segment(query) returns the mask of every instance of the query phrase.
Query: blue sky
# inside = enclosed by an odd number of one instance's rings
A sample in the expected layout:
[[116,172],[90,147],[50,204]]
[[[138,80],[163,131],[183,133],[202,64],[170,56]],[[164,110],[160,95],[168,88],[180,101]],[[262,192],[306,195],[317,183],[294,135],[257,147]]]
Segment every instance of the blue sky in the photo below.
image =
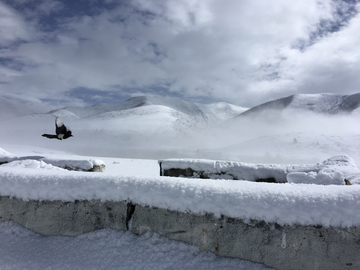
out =
[[132,0],[116,1],[78,0],[74,1],[36,0],[0,0],[0,96],[19,100],[39,107],[87,106],[101,102],[110,103],[119,102],[138,95],[153,95],[172,96],[192,101],[205,103],[223,101],[246,107],[254,106],[266,101],[298,93],[325,93],[348,94],[360,92],[360,3],[354,0],[343,1],[337,0],[268,1],[258,0]]

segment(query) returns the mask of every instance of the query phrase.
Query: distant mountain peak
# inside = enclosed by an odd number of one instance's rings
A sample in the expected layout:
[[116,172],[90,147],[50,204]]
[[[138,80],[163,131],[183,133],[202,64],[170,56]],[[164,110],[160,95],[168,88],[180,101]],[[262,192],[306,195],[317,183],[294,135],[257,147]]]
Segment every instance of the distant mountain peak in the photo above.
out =
[[267,102],[254,107],[237,116],[247,116],[251,115],[255,116],[264,113],[269,110],[279,111],[280,112],[289,110],[296,111],[306,111],[323,114],[333,114],[350,113],[360,107],[360,92],[352,95],[343,95],[324,93],[319,94],[296,94],[286,97]]
[[18,102],[11,101],[5,98],[0,97],[0,120],[3,119],[9,119],[23,116],[36,113],[35,111],[31,109],[28,105]]

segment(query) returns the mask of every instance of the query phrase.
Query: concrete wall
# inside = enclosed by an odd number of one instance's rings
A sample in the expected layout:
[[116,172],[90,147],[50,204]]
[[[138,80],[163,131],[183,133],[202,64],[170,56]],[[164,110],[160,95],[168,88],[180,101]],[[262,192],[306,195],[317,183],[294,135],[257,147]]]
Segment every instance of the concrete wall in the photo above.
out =
[[68,202],[54,201],[24,201],[14,198],[0,197],[0,222],[11,220],[43,235],[62,235],[75,236],[83,233],[105,228],[111,228],[121,230],[130,230],[134,233],[139,235],[149,232],[154,232],[171,239],[188,243],[197,246],[202,250],[207,250],[218,255],[250,260],[278,269],[337,269],[360,269],[360,228],[327,228],[319,226],[281,226],[277,224],[270,224],[260,221],[245,222],[241,220],[224,216],[220,218],[207,214],[202,215],[172,211],[165,209],[141,206],[126,202],[101,202],[97,200]]

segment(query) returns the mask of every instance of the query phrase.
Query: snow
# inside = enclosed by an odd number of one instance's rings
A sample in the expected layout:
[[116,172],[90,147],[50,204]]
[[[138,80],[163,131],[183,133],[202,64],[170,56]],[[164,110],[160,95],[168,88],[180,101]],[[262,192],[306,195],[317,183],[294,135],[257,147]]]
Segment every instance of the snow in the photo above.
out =
[[91,170],[94,166],[98,166],[105,165],[105,164],[102,160],[98,159],[81,160],[71,159],[61,159],[49,158],[45,158],[41,160],[45,162],[46,163],[51,164],[55,166],[72,170],[78,170],[87,171]]
[[10,119],[13,118],[30,114],[35,113],[35,111],[33,110],[28,106],[19,102],[7,100],[7,99],[0,97],[0,120]]
[[190,168],[195,171],[193,177],[198,178],[200,172],[212,179],[235,179],[251,181],[262,179],[274,178],[278,182],[282,182],[330,185],[344,185],[345,178],[354,182],[360,182],[360,171],[352,158],[346,155],[341,155],[332,157],[320,163],[312,164],[254,164],[241,162],[227,161],[200,160],[194,159],[174,159],[160,160],[159,162],[163,171],[175,168],[180,169],[185,169]]
[[[107,229],[84,234],[77,237],[69,237],[59,236],[43,237],[12,222],[1,222],[0,227],[0,261],[1,269],[245,269],[270,269],[262,265],[242,260],[218,257],[211,253],[205,252],[200,252],[198,248],[179,242],[166,239],[156,234],[148,233],[142,236],[137,236],[129,232],[118,231]],[[156,177],[160,174],[157,160],[111,158],[107,157],[83,157],[67,153],[30,146],[7,145],[7,149],[19,156],[31,156],[38,159],[21,159],[0,166],[13,171],[23,171],[23,181],[31,181],[27,176],[27,172],[31,171],[36,175],[41,171],[50,173],[47,177],[61,173],[65,175],[101,175],[110,177],[122,175],[130,177],[136,175],[144,177]],[[71,172],[46,163],[41,158],[48,157],[44,160],[74,160],[78,159],[101,160],[106,164],[106,171],[102,173]],[[68,187],[75,188],[78,183],[68,183]],[[54,189],[54,185],[48,182],[48,189]]]
[[46,237],[41,236],[11,222],[1,222],[0,227],[0,261],[1,269],[22,269],[26,270],[51,269],[61,270],[66,269],[106,270],[113,269],[228,269],[258,270],[271,269],[262,265],[237,259],[221,258],[207,252],[200,252],[198,248],[182,243],[168,240],[156,234],[148,233],[139,237],[129,232],[106,229],[84,234],[77,237],[54,236]]
[[[346,227],[359,226],[360,220],[360,180],[358,167],[360,163],[360,130],[356,116],[328,114],[356,110],[358,102],[346,104],[352,96],[334,96],[323,94],[312,96],[300,95],[275,103],[283,113],[278,115],[262,111],[266,106],[258,108],[263,113],[259,119],[246,116],[223,124],[227,120],[245,109],[225,103],[212,104],[204,106],[175,99],[157,97],[138,97],[119,104],[100,104],[86,108],[63,108],[46,113],[34,114],[21,104],[1,106],[0,153],[0,162],[10,162],[0,166],[0,195],[17,197],[25,200],[34,199],[44,200],[55,199],[71,201],[85,199],[118,200],[130,200],[138,204],[198,213],[205,212],[247,220],[252,219],[286,224],[316,225]],[[188,246],[151,235],[136,237],[130,233],[104,230],[74,238],[64,237],[42,237],[12,223],[0,223],[0,264],[2,269],[38,269],[55,268],[104,269],[139,268],[172,269],[181,268],[198,269],[225,268],[264,269],[260,266],[239,261],[234,268],[232,260],[205,255]],[[176,158],[187,158],[187,162],[210,171],[226,173],[219,177],[214,174],[211,179],[161,177],[157,159]],[[55,116],[61,116],[66,125],[72,127],[74,137],[62,141],[45,139],[40,135],[53,128]],[[96,164],[106,164],[106,171],[101,173],[68,171],[61,168],[70,163],[84,168]],[[290,183],[276,184],[228,180],[233,173],[249,181],[254,176],[262,178],[276,177]],[[351,182],[352,186],[344,186],[343,177]],[[198,158],[211,158],[215,160],[200,162]],[[165,264],[170,257],[174,264]]]
[[16,160],[6,164],[2,165],[3,167],[16,168],[26,168],[37,169],[56,170],[65,170],[58,167],[60,166],[54,166],[50,164],[43,162],[45,161],[39,160],[26,159],[24,160]]
[[324,169],[326,170],[321,170],[319,173],[315,172],[311,172],[307,173],[303,172],[299,172],[289,173],[287,176],[287,181],[290,183],[304,183],[306,184],[311,183],[321,185],[343,185],[345,184],[344,180],[345,178],[343,174],[337,171],[329,170]]
[[17,158],[16,156],[5,150],[1,148],[0,149],[0,164],[5,162],[9,162]]
[[345,186],[331,185],[295,184],[279,184],[259,183],[244,181],[177,178],[171,177],[149,176],[143,176],[140,172],[136,175],[130,175],[78,172],[62,170],[50,170],[38,165],[39,161],[34,161],[35,165],[22,166],[21,162],[15,167],[11,163],[0,166],[0,195],[15,197],[25,200],[59,200],[66,201],[99,199],[103,201],[123,201],[128,200],[141,205],[146,205],[184,212],[190,211],[194,213],[212,213],[217,216],[223,215],[246,220],[254,219],[281,224],[321,225],[326,226],[348,227],[360,225],[360,185]]
[[73,170],[89,171],[95,166],[105,166],[104,160],[96,159],[86,159],[79,157],[70,159],[66,158],[61,159],[52,157],[46,158],[42,156],[32,156],[18,157],[5,150],[0,147],[0,163],[5,162],[12,162],[4,166],[13,167],[40,168],[54,168],[54,166],[66,169]]
[[295,94],[292,101],[288,108],[289,109],[308,110],[316,112],[323,113],[332,112],[336,106],[337,109],[339,105],[343,102],[345,96],[341,95],[329,94]]

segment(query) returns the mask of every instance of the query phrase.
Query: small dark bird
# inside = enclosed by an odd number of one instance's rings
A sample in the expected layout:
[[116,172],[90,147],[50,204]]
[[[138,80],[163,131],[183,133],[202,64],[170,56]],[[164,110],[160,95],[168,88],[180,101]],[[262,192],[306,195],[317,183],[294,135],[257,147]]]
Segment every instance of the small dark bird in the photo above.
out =
[[59,117],[56,117],[55,121],[56,131],[56,135],[48,134],[41,135],[50,139],[57,139],[61,140],[66,139],[70,137],[72,137],[72,133],[70,129],[65,126],[62,121]]

